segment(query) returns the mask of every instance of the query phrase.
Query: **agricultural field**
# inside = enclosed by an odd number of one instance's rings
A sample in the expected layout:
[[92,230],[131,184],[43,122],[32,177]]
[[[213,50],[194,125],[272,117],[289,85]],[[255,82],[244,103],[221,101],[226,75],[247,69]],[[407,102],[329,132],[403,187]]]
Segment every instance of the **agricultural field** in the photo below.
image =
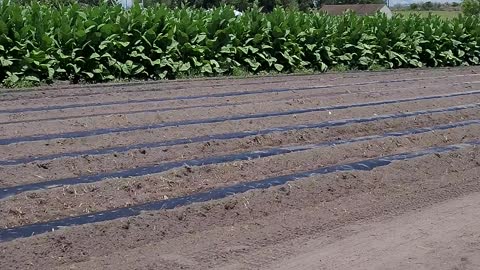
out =
[[276,8],[270,13],[264,13],[257,9],[248,10],[241,16],[236,16],[232,7],[221,7],[210,10],[186,8],[171,9],[163,6],[157,6],[143,9],[137,6],[125,11],[119,6],[83,6],[77,5],[55,6],[34,3],[24,6],[4,1],[0,8],[0,83],[7,87],[22,87],[68,80],[73,83],[139,80],[152,80],[244,74],[311,72],[324,72],[330,70],[373,70],[402,68],[480,65],[480,16],[462,17],[446,20],[439,17],[397,17],[390,19],[380,15],[361,17],[350,14],[339,16],[329,16],[315,12],[302,12]]
[[61,85],[19,90],[1,89],[0,99],[0,264],[2,270],[19,269],[411,269],[412,265],[422,265],[434,269],[478,269],[480,184],[480,67],[447,68],[260,77],[239,79],[208,79],[87,85]]
[[415,15],[419,15],[423,17],[427,17],[430,15],[438,16],[445,19],[450,19],[458,17],[458,16],[463,13],[459,10],[434,10],[430,11],[426,10],[396,10],[395,9],[394,14],[400,14],[406,16]]

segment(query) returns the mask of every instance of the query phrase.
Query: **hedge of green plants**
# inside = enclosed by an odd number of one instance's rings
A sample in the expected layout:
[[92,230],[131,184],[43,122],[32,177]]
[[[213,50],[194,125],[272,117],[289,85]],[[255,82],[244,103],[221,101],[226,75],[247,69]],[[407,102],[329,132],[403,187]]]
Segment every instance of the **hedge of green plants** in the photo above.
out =
[[368,69],[372,67],[399,68],[407,67],[475,65],[480,63],[480,17],[461,17],[450,20],[444,20],[438,17],[396,17],[389,19],[384,16],[359,17],[352,14],[341,16],[328,16],[315,12],[304,12],[275,9],[270,13],[262,13],[258,8],[247,11],[241,16],[235,16],[232,7],[221,7],[210,10],[186,8],[170,9],[163,6],[156,6],[143,9],[137,6],[129,10],[110,5],[88,6],[77,5],[53,6],[34,3],[28,6],[3,1],[0,7],[0,81],[5,85],[14,85],[20,81],[41,82],[60,80],[99,82],[121,79],[154,79],[175,78],[196,75],[210,76],[235,73],[237,69],[251,73],[268,72],[290,72],[298,70],[308,70],[325,71],[338,65],[349,69]]

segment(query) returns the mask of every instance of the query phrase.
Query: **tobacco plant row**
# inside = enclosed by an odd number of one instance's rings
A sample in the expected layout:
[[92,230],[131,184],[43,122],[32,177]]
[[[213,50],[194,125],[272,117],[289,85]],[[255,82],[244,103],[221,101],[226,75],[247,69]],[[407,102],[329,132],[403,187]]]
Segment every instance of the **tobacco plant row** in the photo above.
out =
[[276,9],[269,14],[255,8],[245,12],[240,16],[236,16],[232,7],[221,7],[211,10],[184,8],[172,9],[162,6],[156,6],[143,9],[138,6],[125,11],[120,6],[82,6],[75,4],[56,6],[38,4],[34,2],[27,6],[4,1],[0,5],[0,81],[5,85],[14,85],[19,81],[42,82],[61,80],[100,82],[118,79],[154,79],[175,78],[194,75],[210,76],[234,73],[237,69],[251,73],[268,72],[290,72],[300,70],[325,71],[338,65],[348,69],[368,69],[374,67],[390,68],[476,65],[480,63],[480,17],[461,17],[449,20],[433,16],[424,18],[416,16],[387,18],[381,15],[361,17],[350,14],[339,16],[328,16],[315,12],[305,12]]

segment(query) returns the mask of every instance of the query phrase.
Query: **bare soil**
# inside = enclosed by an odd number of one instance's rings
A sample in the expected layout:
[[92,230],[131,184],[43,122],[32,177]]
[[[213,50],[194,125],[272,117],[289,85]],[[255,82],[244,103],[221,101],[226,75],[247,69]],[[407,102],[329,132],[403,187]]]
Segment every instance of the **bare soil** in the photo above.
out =
[[[57,185],[18,193],[0,200],[0,264],[2,269],[478,269],[480,265],[480,229],[478,223],[480,195],[480,149],[472,144],[453,151],[399,161],[367,171],[337,172],[297,179],[275,187],[231,195],[224,198],[165,210],[147,211],[137,215],[65,228],[24,238],[2,239],[4,233],[24,226],[177,198],[246,183],[332,166],[432,148],[480,141],[480,123],[461,125],[465,121],[480,121],[480,106],[452,110],[458,106],[480,104],[480,94],[421,99],[430,96],[445,95],[480,90],[480,67],[454,69],[268,77],[262,78],[199,80],[168,82],[74,86],[62,85],[0,94],[0,140],[13,139],[0,146],[0,190],[50,182],[63,179],[91,177],[142,168],[143,173],[130,177],[103,177],[91,183]],[[312,145],[323,144],[303,150],[244,160],[234,160],[188,166],[182,164],[201,159]],[[344,105],[354,106],[268,116],[261,114]],[[195,137],[237,133],[233,138],[187,141]],[[344,119],[350,123],[308,129],[302,126],[320,123],[335,123]],[[149,173],[149,169],[174,162],[178,165],[157,173]],[[190,120],[198,122],[151,128],[134,128]],[[266,134],[243,136],[237,134],[270,129]],[[427,128],[419,133],[402,135],[396,133],[419,128]],[[389,118],[381,117],[426,111],[432,112]],[[187,139],[183,142],[162,146],[163,141]],[[127,131],[105,131],[106,128],[133,128]],[[370,118],[375,120],[356,123],[349,119]],[[381,135],[362,141],[342,142],[375,135]],[[126,150],[107,151],[113,147],[130,147]],[[68,137],[71,132],[86,132],[79,136]],[[383,104],[360,104],[383,101],[396,101]],[[225,119],[211,123],[206,120],[220,117]],[[274,129],[288,126],[294,127],[286,131]],[[144,143],[154,144],[147,147],[133,146]],[[31,142],[30,136],[40,136]]]

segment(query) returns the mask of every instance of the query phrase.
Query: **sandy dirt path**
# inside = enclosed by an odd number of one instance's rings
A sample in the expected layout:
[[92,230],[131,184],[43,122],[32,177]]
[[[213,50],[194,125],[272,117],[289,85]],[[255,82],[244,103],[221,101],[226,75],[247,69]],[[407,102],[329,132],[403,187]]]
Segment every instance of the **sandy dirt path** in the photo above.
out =
[[366,222],[341,228],[350,236],[334,238],[322,236],[309,240],[301,245],[294,247],[293,254],[270,265],[263,268],[280,270],[295,269],[299,270],[316,269],[346,269],[367,270],[380,269],[384,270],[391,269],[401,270],[405,269],[432,270],[453,270],[480,269],[480,192],[469,195],[395,217],[387,220]]

